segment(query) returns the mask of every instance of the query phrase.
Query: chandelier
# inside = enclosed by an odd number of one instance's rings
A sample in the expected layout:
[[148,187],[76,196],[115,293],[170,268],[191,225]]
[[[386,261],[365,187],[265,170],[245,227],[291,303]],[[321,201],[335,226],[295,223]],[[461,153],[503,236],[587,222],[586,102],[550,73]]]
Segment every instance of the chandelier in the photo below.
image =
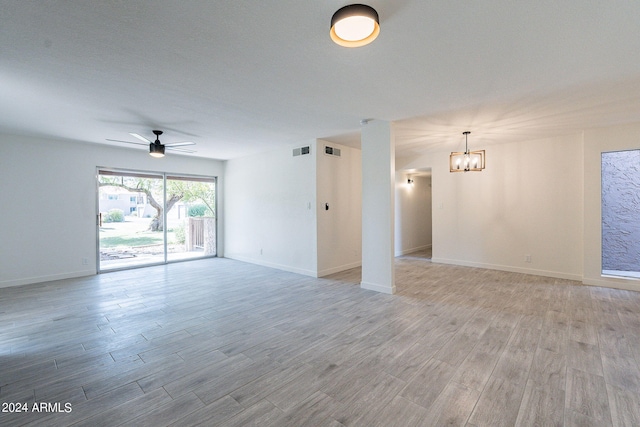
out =
[[466,131],[462,133],[465,135],[465,152],[451,152],[450,157],[450,172],[482,171],[485,167],[485,150],[469,151],[468,148],[468,139],[469,131]]

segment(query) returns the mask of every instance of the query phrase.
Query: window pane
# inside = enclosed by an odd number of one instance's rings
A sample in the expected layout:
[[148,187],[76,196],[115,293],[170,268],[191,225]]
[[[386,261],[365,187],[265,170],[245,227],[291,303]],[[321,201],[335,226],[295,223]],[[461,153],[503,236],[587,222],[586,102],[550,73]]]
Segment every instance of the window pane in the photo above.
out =
[[163,178],[154,175],[105,171],[99,171],[99,257],[100,261],[99,270],[104,271],[164,262],[164,236],[162,216],[163,196],[162,186]]
[[215,178],[210,178],[179,176],[167,176],[167,222],[168,260],[188,259],[216,255],[216,221]]

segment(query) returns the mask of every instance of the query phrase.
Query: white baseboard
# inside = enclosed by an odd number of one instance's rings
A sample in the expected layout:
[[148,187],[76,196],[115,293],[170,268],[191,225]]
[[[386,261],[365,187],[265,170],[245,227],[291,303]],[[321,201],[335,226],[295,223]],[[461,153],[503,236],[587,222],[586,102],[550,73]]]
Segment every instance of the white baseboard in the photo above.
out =
[[600,278],[584,278],[582,282],[586,285],[611,288],[625,290],[640,292],[640,281],[634,278],[612,277],[603,276]]
[[548,277],[571,280],[580,281],[583,279],[581,275],[568,273],[528,268],[524,268],[513,266],[491,264],[472,262],[460,260],[455,260],[440,258],[432,258],[432,263],[438,263],[463,266],[480,268],[503,271],[527,274]]
[[394,254],[395,257],[406,255],[415,252],[428,249],[432,247],[432,244],[427,244],[429,245],[425,245],[413,248],[407,249],[402,250]]
[[362,265],[362,261],[357,261],[359,262],[348,263],[350,264],[345,264],[340,266],[322,270],[319,270],[318,273],[317,277],[324,277],[332,274],[337,273],[354,268],[359,267]]
[[361,282],[360,286],[362,287],[360,288],[387,294],[395,294],[396,290],[395,284],[391,287],[383,285],[366,282]]
[[90,276],[98,274],[92,270],[82,270],[80,271],[50,275],[39,276],[24,278],[9,280],[4,281],[0,282],[0,288],[5,288],[9,287],[20,286],[51,281],[75,278]]
[[318,277],[315,271],[297,268],[295,267],[269,262],[262,260],[249,257],[240,256],[231,254],[232,255],[227,254],[224,258],[245,262],[262,266],[295,273],[313,277]]

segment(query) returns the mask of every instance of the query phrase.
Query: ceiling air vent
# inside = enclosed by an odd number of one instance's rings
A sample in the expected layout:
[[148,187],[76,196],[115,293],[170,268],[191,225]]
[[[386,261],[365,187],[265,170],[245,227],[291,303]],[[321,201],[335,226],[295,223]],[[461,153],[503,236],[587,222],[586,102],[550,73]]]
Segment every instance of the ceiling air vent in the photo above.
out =
[[302,147],[293,149],[293,156],[297,156],[310,154],[310,146],[306,146]]
[[341,150],[338,148],[333,147],[329,146],[325,146],[325,150],[324,151],[326,155],[334,156],[336,157],[340,157],[341,155]]

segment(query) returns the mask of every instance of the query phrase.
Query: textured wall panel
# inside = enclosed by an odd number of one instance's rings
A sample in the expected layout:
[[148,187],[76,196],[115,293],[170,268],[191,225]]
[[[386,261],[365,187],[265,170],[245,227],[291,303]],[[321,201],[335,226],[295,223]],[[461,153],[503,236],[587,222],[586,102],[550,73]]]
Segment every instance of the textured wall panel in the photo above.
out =
[[640,272],[640,149],[630,151],[608,152],[602,154],[602,266],[603,270],[633,271]]

